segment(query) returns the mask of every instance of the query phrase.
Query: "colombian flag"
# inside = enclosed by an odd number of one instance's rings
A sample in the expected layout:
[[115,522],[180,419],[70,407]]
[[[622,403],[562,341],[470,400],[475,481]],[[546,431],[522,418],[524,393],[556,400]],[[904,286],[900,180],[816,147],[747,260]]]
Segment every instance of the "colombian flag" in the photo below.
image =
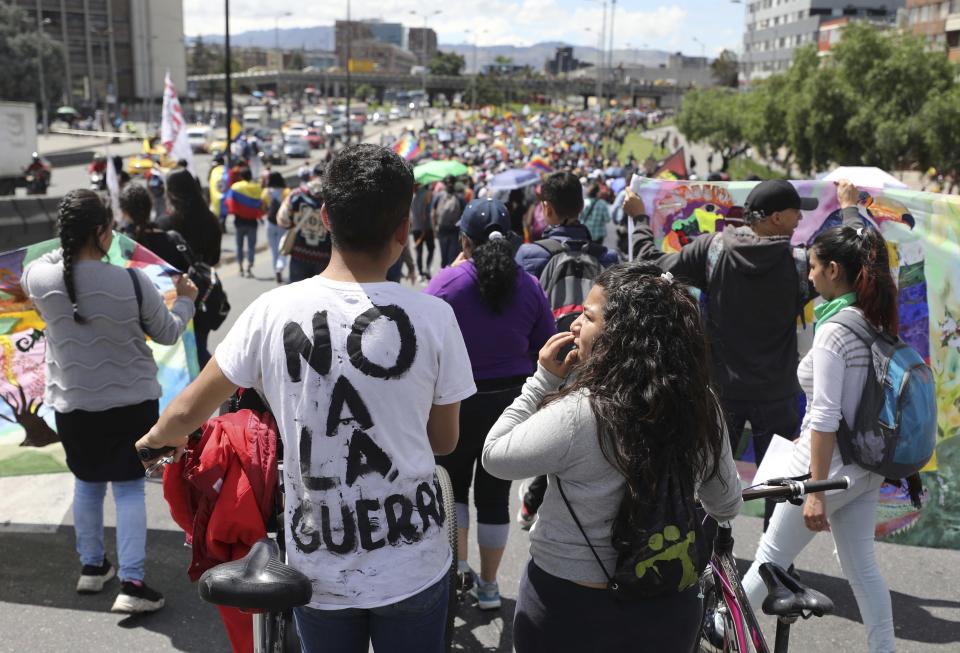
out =
[[240,180],[232,185],[226,196],[227,211],[239,219],[246,220],[255,220],[263,216],[262,203],[262,187],[258,182]]
[[548,173],[552,172],[552,168],[546,159],[540,155],[535,155],[530,160],[526,167],[538,170],[543,173]]

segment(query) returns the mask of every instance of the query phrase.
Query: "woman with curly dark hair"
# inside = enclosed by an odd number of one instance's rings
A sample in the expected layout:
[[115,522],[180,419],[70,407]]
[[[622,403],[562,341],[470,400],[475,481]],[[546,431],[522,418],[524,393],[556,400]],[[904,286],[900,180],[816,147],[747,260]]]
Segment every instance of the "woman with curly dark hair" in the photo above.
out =
[[[449,472],[452,480],[460,532],[458,556],[461,574],[474,585],[472,591],[481,609],[498,609],[501,603],[496,577],[509,530],[509,502],[510,482],[491,477],[479,463],[484,438],[498,416],[518,395],[525,379],[532,372],[535,353],[555,331],[554,321],[546,298],[536,279],[516,265],[511,237],[510,215],[504,204],[491,198],[472,201],[464,210],[459,224],[462,252],[452,266],[443,269],[434,277],[426,291],[447,301],[453,308],[469,353],[477,394],[462,402],[460,414],[460,441],[453,454],[436,458]],[[474,488],[474,502],[477,514],[481,569],[478,577],[467,564],[468,497],[472,480]]]
[[[696,491],[706,511],[718,520],[730,520],[738,514],[741,503],[739,481],[726,437],[719,403],[710,385],[706,343],[696,303],[685,288],[652,264],[616,265],[601,274],[584,302],[584,311],[569,331],[554,335],[540,351],[538,368],[516,400],[497,421],[484,443],[482,464],[491,475],[515,480],[547,473],[549,484],[535,528],[531,532],[531,558],[522,577],[514,621],[514,643],[518,653],[580,651],[691,651],[699,629],[701,609],[697,586],[651,599],[620,601],[605,587],[617,564],[618,551],[613,544],[614,535],[633,531],[659,500],[658,485],[665,469],[673,469],[669,482]],[[560,480],[569,508],[558,490]],[[576,348],[561,356],[570,343]]]

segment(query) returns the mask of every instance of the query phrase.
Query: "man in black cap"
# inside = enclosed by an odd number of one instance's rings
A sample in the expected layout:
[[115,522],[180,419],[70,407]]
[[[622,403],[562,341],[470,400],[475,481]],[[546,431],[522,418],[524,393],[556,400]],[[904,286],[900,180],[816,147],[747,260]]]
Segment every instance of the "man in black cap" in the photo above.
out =
[[[750,422],[758,465],[775,434],[792,439],[799,426],[797,399],[799,388],[797,379],[798,353],[796,321],[806,303],[816,295],[808,279],[806,248],[791,246],[791,238],[802,217],[800,211],[817,209],[818,199],[801,197],[791,183],[781,180],[760,182],[750,193],[744,205],[745,226],[727,226],[722,232],[699,235],[677,253],[666,254],[657,248],[641,198],[629,191],[623,212],[635,218],[635,250],[638,260],[652,261],[687,284],[697,287],[705,294],[707,335],[710,341],[713,379],[719,392],[734,451],[746,422]],[[863,224],[857,210],[858,190],[847,180],[838,183],[837,192],[844,223],[857,227]]]

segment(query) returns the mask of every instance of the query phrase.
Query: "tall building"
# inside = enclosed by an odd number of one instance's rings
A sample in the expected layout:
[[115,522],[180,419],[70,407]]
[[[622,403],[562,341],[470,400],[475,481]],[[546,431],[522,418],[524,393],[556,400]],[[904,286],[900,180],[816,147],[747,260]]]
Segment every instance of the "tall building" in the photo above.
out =
[[392,44],[403,49],[404,43],[405,29],[401,23],[389,23],[374,19],[369,19],[363,21],[369,28],[373,38],[379,41]]
[[932,48],[947,50],[949,56],[952,61],[960,61],[960,0],[907,0],[906,21],[908,28],[913,34],[926,37]]
[[[162,97],[165,71],[169,70],[180,94],[186,93],[186,66],[183,25],[182,1],[149,2],[145,0],[12,0],[27,11],[33,25],[41,24],[44,31],[50,38],[64,44],[65,82],[64,103],[71,104],[112,105]],[[36,20],[38,8],[40,12],[40,21]]]
[[409,29],[408,36],[408,48],[417,58],[419,65],[426,65],[432,57],[436,54],[438,41],[436,32],[431,28],[418,28],[414,27]]
[[374,38],[373,33],[368,24],[360,21],[351,21],[337,20],[335,23],[334,35],[335,41],[335,50],[337,58],[337,65],[346,70],[348,58],[355,58],[351,50],[354,43],[365,40],[371,40]]
[[894,23],[898,10],[904,7],[905,0],[749,0],[746,5],[744,43],[741,71],[747,80],[759,79],[786,70],[792,62],[795,48],[820,42],[820,27],[826,21],[845,17],[851,20],[865,20]]

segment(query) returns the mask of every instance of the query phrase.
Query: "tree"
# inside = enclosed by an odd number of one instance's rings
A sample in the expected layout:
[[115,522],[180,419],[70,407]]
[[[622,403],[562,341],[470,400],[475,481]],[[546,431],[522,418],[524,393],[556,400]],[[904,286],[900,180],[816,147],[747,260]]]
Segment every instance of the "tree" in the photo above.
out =
[[503,55],[497,55],[494,59],[494,63],[498,66],[513,66],[513,58]]
[[188,75],[209,74],[214,72],[214,65],[217,58],[217,53],[203,42],[202,36],[198,36],[193,44],[188,61]]
[[291,70],[301,71],[305,66],[305,60],[304,55],[302,51],[294,51],[290,57],[290,62],[289,66]]
[[488,75],[477,75],[475,79],[477,102],[477,106],[494,105],[502,105],[505,101],[505,96],[502,84],[498,83],[494,76]]
[[369,85],[365,83],[362,83],[354,88],[353,94],[355,98],[364,101],[368,98],[374,94],[374,89]]
[[746,149],[743,126],[743,95],[726,88],[692,89],[685,94],[682,106],[677,118],[677,126],[688,139],[695,142],[705,142],[721,155],[722,162],[721,170],[726,171],[730,160],[742,154]]
[[922,138],[926,148],[927,157],[919,162],[922,168],[932,166],[942,173],[952,173],[955,178],[960,169],[960,87],[956,86],[947,93],[932,94],[927,100],[918,117],[922,128]]
[[737,88],[739,84],[738,80],[739,72],[739,63],[736,54],[730,50],[724,49],[716,59],[711,64],[711,69],[714,77],[719,85],[728,87]]
[[0,98],[17,101],[40,102],[38,59],[42,61],[46,96],[49,104],[55,102],[63,95],[64,81],[64,69],[63,46],[42,33],[25,11],[12,4],[0,3],[0,61],[4,62],[4,71],[0,78]]
[[456,53],[447,53],[439,51],[428,61],[428,69],[432,75],[459,76],[462,70],[465,66],[465,61],[464,57]]

